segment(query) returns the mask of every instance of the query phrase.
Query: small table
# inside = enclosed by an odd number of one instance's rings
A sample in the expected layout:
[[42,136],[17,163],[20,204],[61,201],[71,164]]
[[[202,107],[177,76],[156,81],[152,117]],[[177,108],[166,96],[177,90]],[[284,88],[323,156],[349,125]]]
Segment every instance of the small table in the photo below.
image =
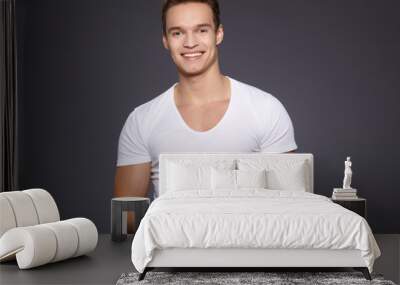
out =
[[344,207],[345,208],[350,210],[358,214],[366,219],[367,217],[366,200],[365,198],[357,197],[359,198],[351,199],[335,199],[331,198],[332,201]]
[[118,197],[111,200],[111,239],[114,241],[124,241],[127,237],[127,212],[132,210],[135,214],[135,228],[137,229],[150,204],[150,199],[142,197]]

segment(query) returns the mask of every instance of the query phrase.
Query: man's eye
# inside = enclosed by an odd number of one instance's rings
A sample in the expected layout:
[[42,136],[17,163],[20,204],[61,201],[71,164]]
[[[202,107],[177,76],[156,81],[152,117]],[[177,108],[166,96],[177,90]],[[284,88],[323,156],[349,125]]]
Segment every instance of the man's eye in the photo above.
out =
[[180,32],[173,32],[172,35],[175,36],[179,36],[180,34]]
[[208,30],[206,29],[201,29],[200,32],[203,33],[208,32]]

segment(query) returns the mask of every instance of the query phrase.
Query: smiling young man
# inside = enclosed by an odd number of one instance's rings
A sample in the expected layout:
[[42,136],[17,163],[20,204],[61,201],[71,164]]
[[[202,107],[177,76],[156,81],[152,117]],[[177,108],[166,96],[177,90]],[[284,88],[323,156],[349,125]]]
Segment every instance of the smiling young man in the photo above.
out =
[[224,33],[219,16],[219,6],[217,0],[190,1],[178,0],[166,0],[163,9],[163,45],[169,51],[178,71],[179,81],[163,93],[152,100],[134,109],[127,119],[120,134],[114,196],[147,196],[150,179],[154,185],[154,197],[158,196],[158,155],[164,152],[269,152],[280,153],[294,151],[297,147],[295,142],[292,123],[283,105],[273,96],[261,90],[221,74],[218,59],[218,46],[223,41]]

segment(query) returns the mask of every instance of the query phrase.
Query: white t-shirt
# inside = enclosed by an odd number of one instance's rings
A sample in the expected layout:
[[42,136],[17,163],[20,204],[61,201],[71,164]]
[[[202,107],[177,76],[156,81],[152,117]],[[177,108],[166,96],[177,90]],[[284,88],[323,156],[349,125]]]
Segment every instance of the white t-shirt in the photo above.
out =
[[158,158],[160,153],[167,152],[261,152],[282,153],[297,149],[294,137],[293,125],[287,112],[282,104],[273,96],[257,88],[228,77],[231,83],[231,96],[228,108],[220,121],[210,130],[202,132],[191,129],[182,118],[174,101],[174,88],[176,83],[163,93],[152,100],[137,107],[128,117],[120,135],[119,142],[117,166],[122,166],[151,162],[151,177],[154,187],[154,196],[158,197]]

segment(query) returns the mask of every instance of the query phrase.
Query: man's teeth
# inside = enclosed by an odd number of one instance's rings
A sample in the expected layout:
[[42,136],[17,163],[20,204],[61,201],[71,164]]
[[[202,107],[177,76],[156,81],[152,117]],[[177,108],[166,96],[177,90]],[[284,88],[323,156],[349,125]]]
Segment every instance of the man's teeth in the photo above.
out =
[[183,54],[184,57],[194,57],[202,55],[202,53],[194,53],[190,54]]

